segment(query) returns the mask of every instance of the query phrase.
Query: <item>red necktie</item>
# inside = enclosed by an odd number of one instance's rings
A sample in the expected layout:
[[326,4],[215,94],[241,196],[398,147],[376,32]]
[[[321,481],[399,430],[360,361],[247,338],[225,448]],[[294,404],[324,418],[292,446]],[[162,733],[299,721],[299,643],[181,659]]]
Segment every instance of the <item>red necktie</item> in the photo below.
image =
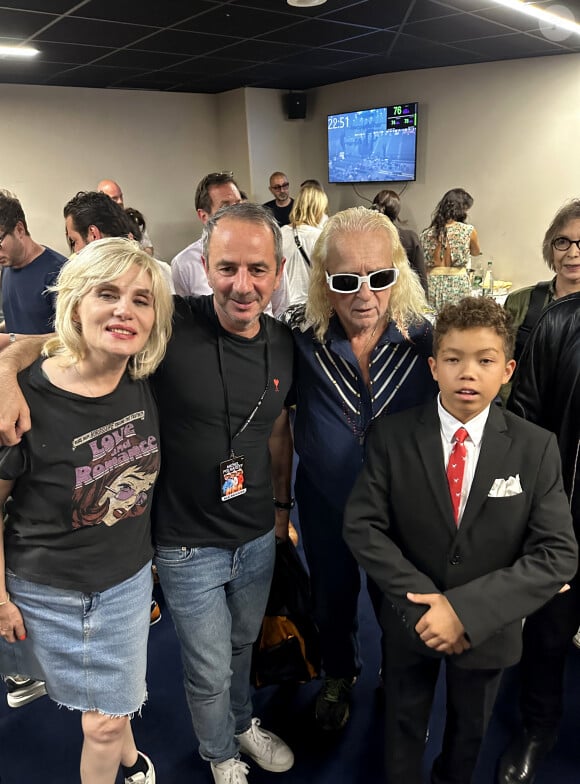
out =
[[449,458],[447,469],[447,476],[456,525],[458,523],[459,509],[461,498],[462,487],[467,451],[463,441],[468,437],[468,433],[465,428],[461,427],[455,432],[454,437],[455,442]]

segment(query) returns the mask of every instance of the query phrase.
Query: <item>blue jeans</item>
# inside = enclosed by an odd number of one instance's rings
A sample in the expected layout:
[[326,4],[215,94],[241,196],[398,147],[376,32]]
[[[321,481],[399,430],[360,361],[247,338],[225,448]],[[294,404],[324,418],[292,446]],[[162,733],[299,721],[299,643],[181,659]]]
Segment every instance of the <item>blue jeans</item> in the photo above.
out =
[[181,647],[186,695],[202,759],[218,763],[234,757],[240,748],[235,736],[245,731],[251,726],[252,710],[250,683],[252,646],[258,635],[268,599],[275,557],[274,530],[233,550],[210,547],[189,548],[157,547],[155,561],[166,601],[174,622]]

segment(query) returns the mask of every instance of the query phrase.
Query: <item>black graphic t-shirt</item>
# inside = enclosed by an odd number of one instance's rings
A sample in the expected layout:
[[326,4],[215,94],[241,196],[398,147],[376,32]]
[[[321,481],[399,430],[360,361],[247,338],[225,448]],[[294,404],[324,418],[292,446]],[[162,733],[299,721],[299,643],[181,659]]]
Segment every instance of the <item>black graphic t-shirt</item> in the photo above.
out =
[[[268,443],[273,424],[284,408],[292,379],[293,353],[292,337],[288,328],[269,316],[261,316],[259,334],[249,339],[226,332],[219,326],[211,296],[176,300],[173,335],[164,360],[153,377],[153,387],[158,401],[163,455],[161,473],[154,500],[153,533],[155,545],[170,546],[235,548],[264,534],[275,526],[270,458]],[[228,493],[227,481],[235,476],[238,459],[231,460],[231,473],[221,474],[219,465],[230,457],[224,383],[227,387],[232,434],[238,433],[266,389],[262,402],[248,427],[232,441],[235,458],[243,457],[243,493]],[[223,367],[220,371],[218,335],[222,347]]]
[[56,387],[44,376],[41,359],[19,375],[19,381],[31,410],[32,428],[17,446],[0,450],[0,479],[17,479],[10,498],[6,504],[5,535],[6,567],[23,579],[60,588],[89,592],[102,591],[132,576],[152,557],[150,510],[154,484],[159,470],[159,437],[156,407],[147,381],[133,381],[126,373],[113,393],[97,398],[82,397]]

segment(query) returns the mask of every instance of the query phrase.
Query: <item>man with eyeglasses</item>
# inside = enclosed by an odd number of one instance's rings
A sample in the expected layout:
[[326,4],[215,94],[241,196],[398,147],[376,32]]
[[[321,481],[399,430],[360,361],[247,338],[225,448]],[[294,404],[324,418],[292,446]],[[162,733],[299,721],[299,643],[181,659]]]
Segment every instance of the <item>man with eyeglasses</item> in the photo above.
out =
[[19,200],[8,191],[0,191],[0,265],[2,269],[2,295],[4,320],[0,325],[0,331],[7,333],[6,337],[0,344],[2,348],[10,342],[14,342],[17,334],[37,335],[51,332],[53,328],[55,305],[53,295],[47,292],[48,287],[53,285],[62,265],[67,261],[66,257],[57,252],[34,241],[29,232],[25,215]]
[[418,277],[410,269],[396,229],[384,215],[361,207],[341,211],[328,220],[311,256],[312,269],[308,303],[290,308],[285,318],[292,330],[295,344],[294,390],[289,400],[297,405],[294,428],[295,448],[299,458],[295,486],[303,543],[310,571],[316,621],[320,631],[325,678],[315,703],[315,717],[322,730],[340,731],[348,721],[352,687],[361,669],[357,636],[357,608],[360,585],[359,567],[342,538],[342,524],[345,505],[363,461],[365,437],[372,421],[379,415],[400,411],[433,398],[437,392],[427,361],[431,351],[431,327],[423,315],[428,306]]
[[[208,174],[201,179],[197,186],[195,196],[195,206],[197,215],[204,226],[221,209],[244,201],[231,171],[222,171]],[[183,296],[207,295],[212,293],[207,277],[202,256],[202,239],[200,238],[191,244],[175,256],[171,263],[171,271],[176,294]],[[282,276],[280,286],[273,294],[271,300],[266,309],[266,313],[278,317],[287,307],[287,290],[284,276]]]
[[290,224],[290,213],[292,209],[294,201],[289,194],[289,182],[287,176],[282,172],[277,171],[271,174],[269,181],[269,189],[275,199],[265,202],[263,206],[271,210],[280,227]]

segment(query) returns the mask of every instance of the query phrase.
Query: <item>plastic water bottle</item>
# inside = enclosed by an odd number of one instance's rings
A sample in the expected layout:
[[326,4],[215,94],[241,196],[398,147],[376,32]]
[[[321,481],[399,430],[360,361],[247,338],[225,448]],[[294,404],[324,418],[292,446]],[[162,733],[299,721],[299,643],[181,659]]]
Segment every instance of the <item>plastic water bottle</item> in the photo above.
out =
[[487,263],[487,268],[482,282],[483,296],[493,296],[493,285],[494,281],[493,270],[493,261],[491,258]]

